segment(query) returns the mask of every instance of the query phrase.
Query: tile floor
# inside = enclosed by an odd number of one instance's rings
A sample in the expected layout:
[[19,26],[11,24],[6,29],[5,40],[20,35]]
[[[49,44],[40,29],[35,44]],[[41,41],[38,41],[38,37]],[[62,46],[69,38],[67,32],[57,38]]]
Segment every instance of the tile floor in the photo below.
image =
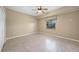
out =
[[5,44],[2,50],[2,52],[79,52],[79,43],[77,42],[72,41],[65,39],[58,38],[56,37],[52,37],[47,35],[41,34],[33,34],[31,35],[20,37],[13,39],[8,40]]

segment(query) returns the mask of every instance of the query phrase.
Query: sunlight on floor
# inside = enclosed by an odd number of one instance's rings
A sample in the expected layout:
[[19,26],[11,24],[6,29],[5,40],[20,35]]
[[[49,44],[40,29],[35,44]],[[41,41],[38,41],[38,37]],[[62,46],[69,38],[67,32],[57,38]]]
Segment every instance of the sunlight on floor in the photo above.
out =
[[56,42],[50,40],[50,38],[46,39],[45,43],[46,41],[46,47],[47,51],[56,51]]

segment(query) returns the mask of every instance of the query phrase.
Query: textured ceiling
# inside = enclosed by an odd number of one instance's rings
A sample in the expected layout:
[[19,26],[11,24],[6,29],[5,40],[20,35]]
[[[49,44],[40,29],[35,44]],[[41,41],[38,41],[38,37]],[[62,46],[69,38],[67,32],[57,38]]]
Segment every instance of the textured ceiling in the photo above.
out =
[[[40,14],[36,14],[35,11],[31,10],[37,8],[34,6],[7,6],[6,8],[19,12],[26,13],[26,14],[34,16],[38,16]],[[48,8],[48,11],[47,12],[53,11],[57,9],[61,8],[61,6],[44,6]]]

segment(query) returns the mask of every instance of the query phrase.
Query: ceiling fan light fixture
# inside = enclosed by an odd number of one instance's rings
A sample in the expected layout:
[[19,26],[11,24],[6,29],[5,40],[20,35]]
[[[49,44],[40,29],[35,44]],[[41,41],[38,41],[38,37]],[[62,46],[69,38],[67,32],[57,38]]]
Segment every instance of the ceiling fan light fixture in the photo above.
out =
[[47,12],[48,8],[40,6],[35,9],[32,10],[36,11],[36,14],[43,14]]
[[39,10],[38,10],[39,13],[43,11]]

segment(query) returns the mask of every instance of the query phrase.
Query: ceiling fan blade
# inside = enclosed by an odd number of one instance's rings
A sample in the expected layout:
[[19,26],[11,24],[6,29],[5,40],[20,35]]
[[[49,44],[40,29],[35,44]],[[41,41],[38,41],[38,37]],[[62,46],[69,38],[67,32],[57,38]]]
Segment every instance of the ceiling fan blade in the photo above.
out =
[[43,11],[42,9],[42,13],[46,13]]
[[36,11],[38,9],[33,9],[31,10]]
[[38,12],[35,13],[38,14]]
[[44,13],[45,14],[48,9],[48,8],[40,6],[36,6],[37,8],[31,10],[36,11],[35,13],[38,14],[43,14]]
[[46,8],[42,9],[45,10],[49,10]]

